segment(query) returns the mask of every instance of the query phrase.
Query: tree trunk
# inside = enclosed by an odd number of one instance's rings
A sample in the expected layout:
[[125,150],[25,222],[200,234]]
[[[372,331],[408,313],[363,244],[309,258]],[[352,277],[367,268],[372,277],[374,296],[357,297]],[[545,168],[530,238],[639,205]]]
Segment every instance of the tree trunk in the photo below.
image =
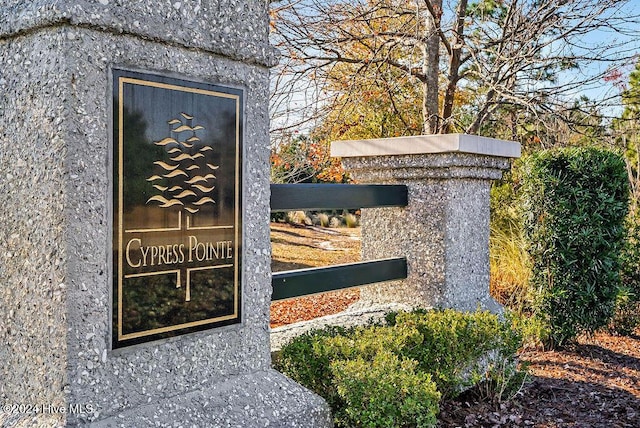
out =
[[446,134],[452,132],[453,128],[452,116],[454,104],[455,95],[458,83],[460,79],[459,71],[461,64],[461,55],[464,42],[464,23],[466,16],[467,4],[468,0],[460,0],[457,9],[457,21],[454,36],[454,41],[451,47],[448,81],[443,104],[442,124],[442,128],[441,132]]
[[423,82],[423,134],[434,134],[438,132],[439,128],[439,110],[438,95],[439,59],[440,37],[438,33],[442,11],[442,0],[426,0],[431,2],[432,8],[434,15],[427,13],[425,19],[425,38],[424,53],[423,72],[425,79]]
[[493,105],[495,96],[497,95],[493,89],[488,91],[486,98],[474,121],[468,128],[466,132],[473,135],[478,135],[480,128],[484,121],[490,114],[493,109]]

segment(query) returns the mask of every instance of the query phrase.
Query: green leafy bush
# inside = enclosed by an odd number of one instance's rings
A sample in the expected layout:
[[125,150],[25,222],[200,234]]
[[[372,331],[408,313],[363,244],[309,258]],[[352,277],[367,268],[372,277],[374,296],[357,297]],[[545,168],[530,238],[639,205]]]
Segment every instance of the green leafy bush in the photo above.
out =
[[640,324],[640,305],[638,296],[633,289],[624,286],[619,289],[616,297],[615,312],[607,328],[611,333],[623,335],[631,335]]
[[616,297],[616,307],[614,316],[608,327],[611,332],[624,335],[631,335],[640,324],[640,216],[636,212],[635,215],[630,214],[627,219],[626,226],[626,237],[621,256],[621,276],[622,286]]
[[523,201],[525,216],[524,227],[533,264],[531,282],[536,294],[537,313],[550,325],[550,347],[561,346],[574,340],[579,333],[590,333],[607,324],[614,312],[616,296],[620,285],[620,256],[624,235],[624,221],[627,211],[628,183],[623,159],[615,153],[597,148],[567,148],[537,152],[525,160],[523,171]]
[[469,314],[449,310],[390,313],[385,325],[373,325],[346,329],[333,327],[315,331],[299,336],[282,349],[273,366],[280,371],[324,397],[332,408],[337,427],[421,427],[434,426],[440,396],[450,397],[476,384],[496,385],[503,394],[509,380],[517,373],[515,353],[521,343],[519,335],[510,327],[509,323],[488,312]]
[[389,351],[380,351],[370,360],[360,357],[348,360],[337,360],[331,364],[339,396],[345,401],[344,415],[337,415],[339,420],[344,422],[344,426],[355,427],[385,428],[392,427],[433,427],[436,423],[436,415],[440,396],[429,374],[416,370],[417,362],[409,359],[403,359]]
[[334,411],[344,408],[344,402],[339,396],[334,382],[330,365],[331,361],[336,360],[335,347],[329,347],[333,338],[347,336],[352,333],[354,329],[347,329],[340,327],[328,327],[321,330],[314,330],[299,336],[283,347],[273,362],[274,368],[300,383],[323,397]]
[[512,311],[508,311],[506,315],[514,328],[522,338],[522,349],[539,349],[544,348],[545,344],[549,343],[550,332],[548,323],[544,321],[541,317],[533,316],[527,313]]
[[420,340],[419,346],[414,345],[419,339],[407,343],[400,350],[401,355],[418,361],[420,370],[431,374],[441,393],[446,397],[453,397],[484,379],[486,371],[496,364],[508,363],[515,366],[515,355],[522,342],[519,334],[513,330],[508,322],[502,321],[495,315],[485,311],[478,311],[472,314],[459,312],[452,310],[435,310],[396,314],[388,317],[388,323],[406,331],[416,330],[419,334]]

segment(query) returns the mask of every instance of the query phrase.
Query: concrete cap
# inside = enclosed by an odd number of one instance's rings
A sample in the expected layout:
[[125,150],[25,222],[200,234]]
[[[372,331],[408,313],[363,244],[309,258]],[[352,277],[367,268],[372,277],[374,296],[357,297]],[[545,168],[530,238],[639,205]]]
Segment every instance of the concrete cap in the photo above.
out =
[[335,157],[359,157],[443,153],[452,153],[456,152],[500,157],[511,158],[519,158],[521,154],[521,144],[516,142],[465,134],[438,134],[434,135],[426,135],[362,140],[334,141],[331,145],[331,155]]

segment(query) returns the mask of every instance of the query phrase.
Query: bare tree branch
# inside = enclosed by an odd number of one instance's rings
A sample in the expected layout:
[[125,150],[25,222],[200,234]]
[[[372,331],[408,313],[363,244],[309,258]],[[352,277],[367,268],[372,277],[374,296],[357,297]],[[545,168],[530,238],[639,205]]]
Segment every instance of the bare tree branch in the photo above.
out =
[[[461,132],[480,133],[496,114],[504,110],[514,117],[527,117],[531,120],[548,120],[551,111],[560,111],[552,121],[566,119],[568,124],[578,116],[561,113],[587,90],[603,84],[603,78],[610,70],[635,61],[639,40],[634,31],[640,22],[639,16],[628,13],[633,0],[507,0],[499,2],[458,0],[449,2],[438,0],[283,0],[272,2],[272,43],[282,51],[282,63],[273,70],[271,108],[273,131],[306,130],[332,120],[340,128],[346,118],[339,114],[355,114],[355,107],[347,107],[346,103],[363,103],[363,93],[376,93],[407,132]],[[609,108],[620,102],[618,97],[604,97],[596,107]],[[422,123],[422,131],[416,128],[415,123]],[[587,120],[587,111],[580,118]]]

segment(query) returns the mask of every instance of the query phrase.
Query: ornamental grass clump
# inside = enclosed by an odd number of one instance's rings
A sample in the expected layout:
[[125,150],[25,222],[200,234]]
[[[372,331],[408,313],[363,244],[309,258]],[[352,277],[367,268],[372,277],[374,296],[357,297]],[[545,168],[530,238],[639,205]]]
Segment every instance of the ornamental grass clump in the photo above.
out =
[[349,213],[348,213],[344,215],[344,217],[345,223],[348,228],[354,228],[358,227],[359,223],[357,216],[353,214]]
[[523,171],[523,206],[525,214],[524,229],[532,262],[531,284],[536,294],[536,313],[550,326],[549,347],[560,347],[573,341],[580,333],[590,333],[607,324],[613,315],[620,282],[620,255],[625,235],[624,220],[627,213],[628,183],[623,158],[616,153],[598,148],[566,148],[538,152],[525,160]]
[[287,223],[290,224],[296,225],[304,223],[307,218],[306,212],[302,211],[290,211],[286,213],[286,217],[285,218]]
[[530,292],[529,288],[530,260],[522,230],[518,224],[513,223],[501,228],[492,224],[490,231],[490,294],[500,303],[513,310],[520,312],[529,310]]
[[318,216],[320,224],[320,226],[325,227],[329,227],[330,219],[330,217],[325,213],[319,213]]

